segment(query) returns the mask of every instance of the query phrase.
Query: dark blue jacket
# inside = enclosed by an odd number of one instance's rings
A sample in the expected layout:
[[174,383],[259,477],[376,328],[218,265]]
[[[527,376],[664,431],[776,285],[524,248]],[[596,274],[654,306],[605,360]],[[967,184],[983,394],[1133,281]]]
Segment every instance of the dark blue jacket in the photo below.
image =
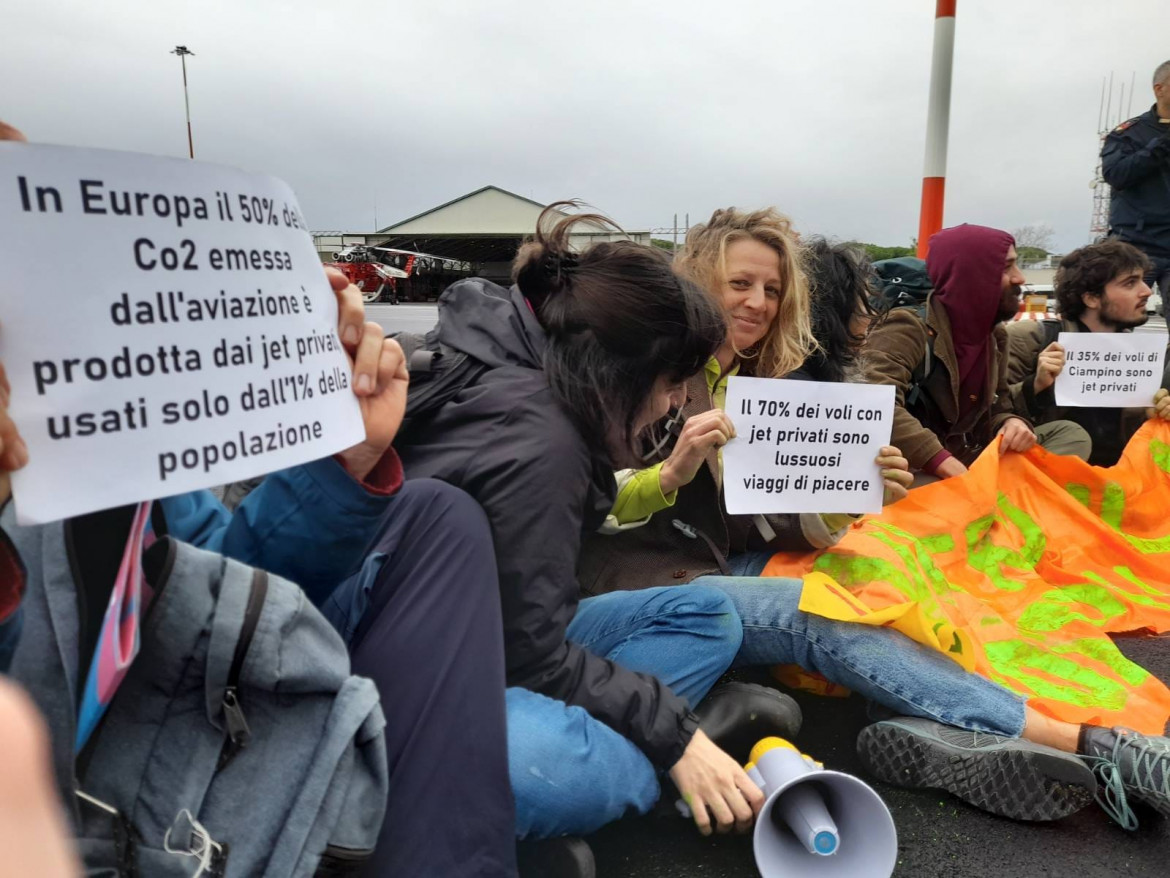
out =
[[1156,105],[1151,110],[1120,125],[1107,136],[1101,156],[1104,180],[1112,187],[1110,218],[1111,234],[1135,245],[1151,256],[1170,257],[1170,123],[1160,123]]

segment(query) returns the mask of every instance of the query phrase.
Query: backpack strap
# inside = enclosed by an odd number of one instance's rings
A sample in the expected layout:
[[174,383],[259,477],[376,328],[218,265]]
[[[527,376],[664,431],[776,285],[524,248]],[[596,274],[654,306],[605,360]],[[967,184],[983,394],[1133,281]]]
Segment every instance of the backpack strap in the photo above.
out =
[[1049,345],[1057,341],[1063,325],[1061,320],[1047,318],[1042,321],[1042,342],[1041,351]]
[[926,382],[930,375],[933,368],[935,336],[926,322],[927,304],[923,302],[915,305],[901,306],[912,309],[913,313],[922,321],[926,338],[924,344],[924,357],[912,373],[910,387],[905,397],[906,405],[913,405],[922,397]]

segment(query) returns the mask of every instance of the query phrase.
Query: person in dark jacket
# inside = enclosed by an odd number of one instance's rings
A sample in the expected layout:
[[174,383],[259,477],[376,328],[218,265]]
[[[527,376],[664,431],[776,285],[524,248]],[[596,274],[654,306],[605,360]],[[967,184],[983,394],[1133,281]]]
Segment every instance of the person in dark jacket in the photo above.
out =
[[1141,249],[1150,259],[1151,263],[1146,279],[1150,286],[1156,285],[1164,299],[1170,300],[1170,60],[1158,66],[1153,75],[1153,86],[1156,102],[1146,113],[1122,123],[1106,137],[1101,156],[1103,178],[1111,186],[1110,215],[1110,234]]
[[[1008,379],[1017,410],[1026,411],[1036,425],[1059,419],[1077,422],[1091,437],[1092,449],[1087,462],[1100,466],[1116,465],[1127,443],[1147,418],[1147,408],[1061,407],[1055,403],[1055,383],[1065,364],[1065,351],[1058,341],[1045,342],[1059,332],[1089,332],[1128,333],[1147,322],[1146,304],[1152,292],[1144,280],[1151,262],[1139,249],[1114,238],[1073,251],[1061,260],[1056,276],[1055,291],[1060,321],[1049,329],[1048,322],[1020,321],[1008,325],[1009,353]],[[1164,389],[1170,385],[1170,364],[1163,375],[1163,388],[1150,403],[1159,415],[1170,415],[1170,401]]]
[[698,288],[674,276],[665,255],[629,241],[597,243],[578,256],[568,250],[570,228],[583,219],[606,226],[604,217],[563,216],[555,204],[543,214],[535,239],[520,250],[514,265],[515,286],[508,290],[479,279],[460,281],[442,293],[434,341],[467,355],[486,367],[450,400],[422,419],[413,418],[396,445],[410,477],[439,478],[465,489],[482,505],[492,528],[503,607],[508,688],[509,762],[521,840],[587,833],[629,812],[645,813],[659,797],[658,772],[667,770],[703,831],[748,827],[762,796],[739,765],[710,741],[692,710],[730,663],[738,649],[742,629],[729,601],[711,590],[665,589],[578,601],[575,573],[582,536],[597,529],[614,501],[614,463],[628,458],[642,429],[681,401],[683,382],[700,369],[724,335],[721,316]]
[[934,287],[922,316],[912,308],[895,308],[870,334],[866,343],[870,382],[895,386],[896,402],[892,442],[904,451],[919,484],[960,475],[997,436],[1002,436],[1001,452],[1025,452],[1039,441],[1049,452],[1087,457],[1090,443],[1083,429],[1066,421],[1046,423],[1038,435],[1024,415],[1014,410],[1007,380],[1007,335],[1002,323],[1017,314],[1022,281],[1013,237],[1005,231],[965,224],[938,232],[931,238],[926,267]]

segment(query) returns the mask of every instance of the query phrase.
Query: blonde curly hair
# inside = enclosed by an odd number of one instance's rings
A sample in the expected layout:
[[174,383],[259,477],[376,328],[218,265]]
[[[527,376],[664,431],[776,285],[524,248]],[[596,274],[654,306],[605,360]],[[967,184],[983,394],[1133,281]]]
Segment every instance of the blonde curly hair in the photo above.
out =
[[753,352],[735,351],[742,358],[753,361],[749,371],[759,377],[782,377],[799,368],[818,346],[811,329],[809,285],[802,266],[803,255],[801,246],[789,219],[772,208],[746,212],[732,207],[715,211],[708,222],[691,227],[673,263],[676,272],[700,285],[722,308],[724,286],[726,282],[726,252],[729,245],[740,240],[756,240],[774,250],[779,257],[783,289],[776,318]]

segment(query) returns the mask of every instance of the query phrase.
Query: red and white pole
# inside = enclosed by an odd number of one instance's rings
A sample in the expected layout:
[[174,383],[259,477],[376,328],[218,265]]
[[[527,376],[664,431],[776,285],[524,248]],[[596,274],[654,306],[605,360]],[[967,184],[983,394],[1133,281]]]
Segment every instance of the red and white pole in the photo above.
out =
[[930,237],[942,228],[943,222],[946,164],[952,82],[956,5],[958,0],[936,0],[935,27],[929,98],[923,184],[917,252],[919,258],[926,258]]

